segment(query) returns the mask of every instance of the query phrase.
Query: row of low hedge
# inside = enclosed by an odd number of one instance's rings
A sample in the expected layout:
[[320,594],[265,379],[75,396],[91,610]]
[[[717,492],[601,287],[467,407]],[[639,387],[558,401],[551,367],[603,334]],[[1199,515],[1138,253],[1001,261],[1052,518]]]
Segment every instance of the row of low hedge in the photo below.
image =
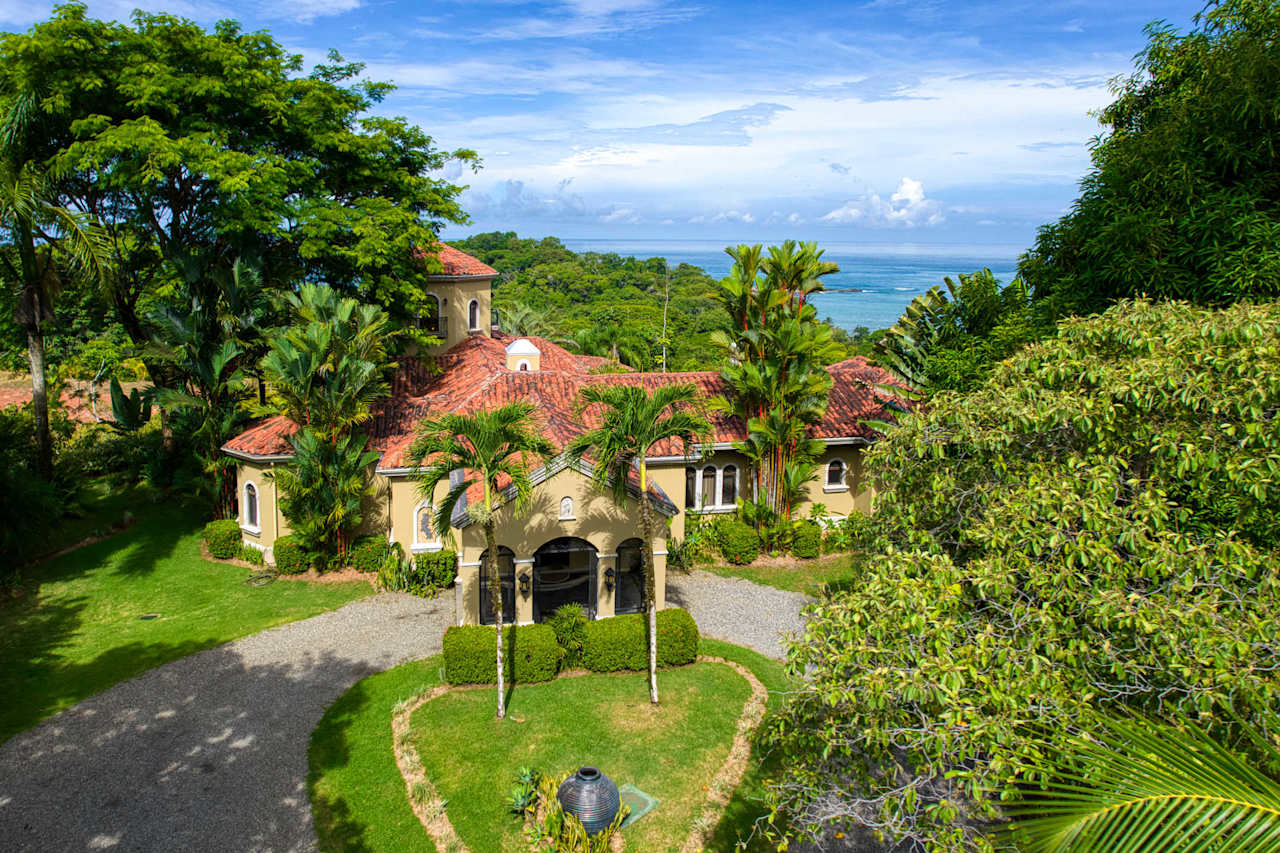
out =
[[[630,614],[587,622],[581,634],[581,666],[595,672],[640,671],[648,669],[647,616],[640,614]],[[504,676],[513,683],[526,683],[550,680],[560,670],[566,654],[550,624],[504,626]],[[451,684],[495,683],[495,632],[491,626],[454,626],[446,630],[443,642],[446,681]],[[682,609],[668,609],[657,613],[658,639],[658,664],[665,667],[688,664],[696,659],[700,633],[690,614]]]
[[[669,565],[675,568],[687,569],[699,562],[709,562],[719,557],[734,565],[744,565],[756,561],[764,547],[760,533],[733,514],[702,516],[694,514],[686,520],[686,539],[669,542]],[[773,550],[788,551],[799,559],[815,559],[822,554],[862,549],[868,539],[874,535],[874,526],[868,516],[854,512],[848,518],[824,524],[815,519],[806,519],[793,522],[781,522],[769,530],[764,538]]]

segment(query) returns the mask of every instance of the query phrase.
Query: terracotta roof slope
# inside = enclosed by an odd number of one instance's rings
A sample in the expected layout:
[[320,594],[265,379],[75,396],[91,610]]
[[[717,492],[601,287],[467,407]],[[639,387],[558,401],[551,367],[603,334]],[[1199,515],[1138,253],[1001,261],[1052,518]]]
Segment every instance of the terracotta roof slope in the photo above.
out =
[[443,272],[429,274],[429,278],[494,277],[498,274],[495,269],[472,256],[445,243],[438,243],[431,247],[414,249],[414,253],[419,259],[434,254],[443,266]]

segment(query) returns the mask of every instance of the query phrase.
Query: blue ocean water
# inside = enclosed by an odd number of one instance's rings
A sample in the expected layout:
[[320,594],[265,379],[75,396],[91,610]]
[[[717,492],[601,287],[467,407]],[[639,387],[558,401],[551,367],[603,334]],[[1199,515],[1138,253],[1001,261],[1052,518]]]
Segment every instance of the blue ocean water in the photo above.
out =
[[[1007,245],[953,245],[821,243],[825,259],[837,263],[841,271],[823,278],[828,291],[815,296],[813,303],[823,318],[829,318],[835,325],[851,330],[860,325],[873,330],[893,325],[912,298],[943,282],[943,277],[968,273],[988,266],[1003,283],[1015,277],[1016,260],[1026,247]],[[564,238],[563,243],[575,252],[611,252],[640,258],[665,257],[673,267],[683,262],[701,267],[717,279],[727,275],[733,262],[724,251],[725,243],[707,241],[584,239]]]

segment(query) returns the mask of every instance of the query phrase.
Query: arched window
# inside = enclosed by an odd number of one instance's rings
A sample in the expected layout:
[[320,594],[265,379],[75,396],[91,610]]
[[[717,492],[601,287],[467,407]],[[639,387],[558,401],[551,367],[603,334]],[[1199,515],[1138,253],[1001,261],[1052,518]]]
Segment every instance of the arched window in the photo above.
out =
[[[515,608],[515,575],[514,552],[503,546],[499,546],[497,554],[498,575],[501,588],[501,605],[504,625],[514,622]],[[480,620],[482,624],[495,624],[495,619],[492,604],[492,596],[489,588],[488,563],[487,549],[480,557],[481,565],[479,575]]]
[[259,529],[259,512],[258,495],[256,487],[253,483],[246,483],[243,490],[242,521],[243,526],[254,529]]
[[440,538],[435,531],[435,508],[429,501],[423,501],[414,510],[413,550],[437,550],[440,546]]
[[442,332],[442,320],[441,303],[438,297],[433,294],[427,294],[426,300],[427,304],[427,314],[420,319],[420,326],[423,330],[433,334]]
[[717,470],[714,466],[706,466],[702,472],[702,481],[700,498],[702,507],[710,507],[716,505],[717,489],[716,490]]
[[560,503],[560,520],[574,520],[574,503],[572,497],[564,497]]
[[527,372],[530,368],[529,362],[526,360],[521,360],[518,364],[518,370],[522,372]]
[[737,496],[737,469],[735,465],[726,465],[721,472],[722,480],[720,493],[721,495],[720,505],[725,506],[732,506],[736,504]]
[[838,459],[832,459],[827,466],[827,471],[826,486],[829,487],[839,488],[845,486],[844,479],[846,470],[844,461]]
[[697,470],[693,467],[686,467],[685,472],[686,477],[685,492],[685,510],[692,510],[697,508]]
[[636,537],[622,542],[617,548],[614,601],[614,609],[616,614],[643,612],[645,603],[642,546],[642,541]]
[[479,330],[479,301],[474,299],[469,302],[468,313],[469,331],[475,331]]

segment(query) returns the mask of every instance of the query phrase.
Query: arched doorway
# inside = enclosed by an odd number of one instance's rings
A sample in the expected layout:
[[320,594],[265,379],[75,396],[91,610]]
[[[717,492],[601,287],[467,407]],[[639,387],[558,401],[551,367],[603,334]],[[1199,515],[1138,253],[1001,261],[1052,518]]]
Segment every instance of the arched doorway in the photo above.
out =
[[[499,546],[497,553],[497,564],[501,590],[501,605],[504,625],[515,622],[515,588],[514,555],[512,550],[504,546]],[[481,562],[479,574],[479,598],[480,624],[495,624],[495,615],[493,611],[487,568],[488,564],[488,549],[480,557]]]
[[644,612],[645,596],[645,589],[643,567],[642,540],[638,538],[631,538],[618,545],[614,600],[615,614]]
[[542,622],[558,608],[569,603],[580,603],[593,619],[596,609],[597,549],[585,540],[573,537],[562,537],[547,542],[535,552],[533,567],[533,617],[535,622]]

